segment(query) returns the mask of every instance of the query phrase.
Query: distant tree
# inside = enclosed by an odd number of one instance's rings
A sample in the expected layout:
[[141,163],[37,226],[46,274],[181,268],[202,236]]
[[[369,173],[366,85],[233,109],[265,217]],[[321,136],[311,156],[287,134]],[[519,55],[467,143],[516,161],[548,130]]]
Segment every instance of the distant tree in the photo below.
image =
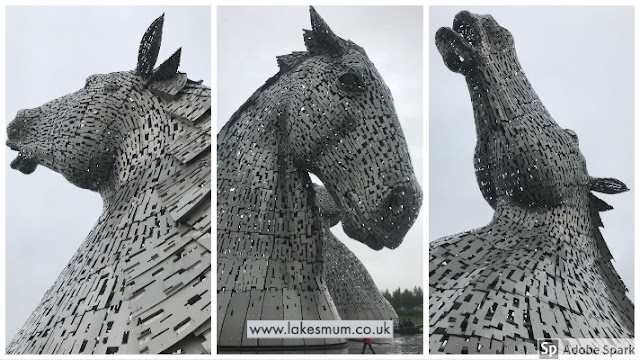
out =
[[392,305],[397,311],[397,309],[401,309],[403,307],[402,298],[402,292],[400,288],[398,287],[397,289],[393,291],[392,295],[393,303],[392,301]]
[[392,301],[392,296],[390,292],[386,289],[382,291],[383,298],[384,297],[390,304]]
[[401,301],[403,308],[408,309],[412,309],[414,301],[413,300],[413,296],[412,291],[408,289],[404,289],[401,294]]
[[414,286],[414,288],[412,291],[413,298],[412,299],[412,308],[418,308],[423,306],[423,292],[421,287]]
[[422,308],[423,304],[423,291],[421,287],[414,286],[414,289],[400,289],[399,287],[391,292],[387,288],[381,291],[382,294],[396,310],[402,310],[400,309],[410,310]]

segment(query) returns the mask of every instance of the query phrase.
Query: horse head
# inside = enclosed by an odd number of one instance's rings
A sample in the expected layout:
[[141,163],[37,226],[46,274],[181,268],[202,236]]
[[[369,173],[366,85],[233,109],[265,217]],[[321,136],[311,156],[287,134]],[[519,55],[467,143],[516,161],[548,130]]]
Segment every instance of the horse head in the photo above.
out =
[[462,11],[455,16],[452,28],[444,27],[439,29],[436,34],[436,45],[443,58],[446,66],[452,71],[466,75],[480,71],[487,66],[490,60],[498,58],[517,62],[513,37],[509,31],[499,25],[491,15],[481,15],[473,14],[467,11]]
[[[495,210],[492,221],[484,227],[442,238],[430,243],[430,340],[432,353],[526,353],[534,349],[533,334],[542,334],[546,337],[589,338],[605,332],[614,338],[633,336],[633,306],[625,294],[627,290],[610,261],[612,256],[599,229],[602,225],[599,212],[612,208],[591,192],[618,193],[628,189],[622,182],[611,178],[590,177],[575,131],[559,126],[544,107],[525,75],[517,58],[513,36],[490,16],[473,14],[464,11],[455,16],[452,28],[440,28],[436,34],[436,44],[447,68],[465,76],[473,107],[477,139],[474,161],[477,181],[484,198]],[[565,308],[562,321],[538,321],[541,314],[550,314]],[[541,280],[539,274],[547,273],[552,281]],[[520,311],[518,304],[535,304]],[[473,345],[459,347],[462,339]],[[583,324],[582,330],[571,324]],[[490,342],[491,346],[479,345]]]
[[[109,181],[126,182],[144,157],[151,157],[149,153],[164,144],[157,143],[163,141],[162,131],[151,127],[151,117],[161,117],[165,116],[157,96],[153,94],[152,84],[172,78],[177,72],[180,54],[180,49],[160,66],[153,70],[159,52],[164,15],[154,21],[143,36],[140,46],[136,70],[88,76],[84,87],[76,92],[51,101],[37,108],[18,111],[16,118],[8,125],[8,146],[19,153],[16,159],[11,163],[11,167],[27,174],[32,173],[39,164],[61,174],[70,182],[79,187],[99,192]],[[132,134],[144,131],[147,144],[142,144]]]
[[312,30],[304,30],[304,40],[308,51],[278,57],[280,68],[289,72],[288,95],[279,108],[287,137],[288,147],[297,165],[319,177],[341,210],[343,227],[347,235],[376,249],[397,247],[416,218],[421,204],[421,190],[413,171],[405,139],[395,111],[391,94],[380,75],[361,47],[334,34],[321,17],[311,8]]
[[436,45],[447,67],[451,70],[465,76],[473,105],[478,140],[475,152],[475,167],[478,184],[487,202],[494,208],[501,203],[511,204],[527,208],[547,208],[571,203],[583,208],[590,204],[602,211],[608,206],[592,195],[588,190],[609,193],[617,193],[627,190],[626,186],[618,180],[593,178],[588,174],[585,160],[579,148],[578,137],[573,130],[561,128],[553,119],[539,99],[525,75],[517,58],[513,36],[489,15],[478,15],[463,11],[455,16],[452,28],[442,27],[436,32]]
[[[161,41],[163,21],[162,15],[152,23],[141,40],[136,70],[90,76],[82,89],[33,109],[21,110],[8,127],[8,146],[20,153],[11,166],[28,175],[40,164],[60,173],[74,185],[99,192],[104,200],[103,212],[95,226],[7,349],[9,353],[104,353],[129,352],[133,353],[210,352],[210,282],[210,171],[210,89],[178,72],[180,49],[154,70]],[[74,319],[78,313],[83,319],[83,332],[67,331],[69,323],[54,321],[61,318]],[[170,261],[171,271],[149,282],[142,279],[152,273],[156,276],[166,270]],[[168,309],[171,314],[163,317],[160,326],[147,326]],[[87,331],[102,340],[94,343],[81,338]],[[74,304],[84,304],[82,308],[67,307],[59,298]],[[103,286],[83,286],[101,281]]]

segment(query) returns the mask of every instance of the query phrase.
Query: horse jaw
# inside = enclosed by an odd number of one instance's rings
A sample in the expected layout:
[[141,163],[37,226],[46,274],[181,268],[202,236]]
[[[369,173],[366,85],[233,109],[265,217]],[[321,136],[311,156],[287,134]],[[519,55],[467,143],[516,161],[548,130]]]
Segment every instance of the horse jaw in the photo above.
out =
[[27,175],[32,173],[37,169],[38,163],[33,159],[23,153],[20,152],[16,158],[12,161],[10,165],[12,169],[17,170]]

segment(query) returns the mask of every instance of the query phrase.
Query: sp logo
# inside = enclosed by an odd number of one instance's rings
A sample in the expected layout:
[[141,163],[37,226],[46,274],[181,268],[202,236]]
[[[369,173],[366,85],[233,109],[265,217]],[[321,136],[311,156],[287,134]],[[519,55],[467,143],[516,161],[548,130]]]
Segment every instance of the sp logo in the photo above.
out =
[[538,343],[539,359],[558,359],[559,351],[559,343],[558,339],[538,339]]

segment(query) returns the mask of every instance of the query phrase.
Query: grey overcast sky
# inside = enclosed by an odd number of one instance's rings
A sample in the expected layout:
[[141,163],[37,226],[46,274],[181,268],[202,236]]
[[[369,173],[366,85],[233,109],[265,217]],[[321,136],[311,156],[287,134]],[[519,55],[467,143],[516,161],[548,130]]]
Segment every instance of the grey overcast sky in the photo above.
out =
[[[417,177],[425,192],[423,177],[423,114],[422,109],[423,47],[422,7],[342,7],[316,6],[316,10],[338,36],[351,40],[363,47],[392,92],[396,109],[408,143],[412,161]],[[237,109],[257,88],[278,71],[276,56],[306,50],[303,42],[302,29],[310,29],[309,7],[217,7],[217,75],[218,89],[217,126],[219,130]],[[394,250],[375,251],[345,235],[340,224],[332,228],[332,232],[358,256],[370,273],[379,288],[390,289],[423,286],[423,211],[400,247]]]
[[[203,80],[209,87],[211,83],[211,7],[6,7],[6,121],[10,123],[19,109],[35,107],[83,87],[88,75],[135,69],[140,39],[151,22],[164,12],[165,18],[162,45],[158,59],[158,64],[170,56],[177,48],[182,47],[180,71],[186,72],[192,80]],[[72,186],[60,175],[40,166],[33,174],[26,176],[8,167],[18,153],[5,148],[6,178],[6,342],[10,341],[25,321],[94,225],[102,210],[102,201],[98,194]]]
[[625,182],[631,191],[616,195],[597,195],[613,206],[613,210],[601,214],[605,228],[601,230],[614,257],[613,263],[629,290],[630,299],[634,299],[634,198],[635,194],[634,171],[634,28],[633,7],[430,7],[428,38],[429,53],[430,179],[430,201],[429,240],[484,226],[490,221],[493,211],[483,198],[477,185],[472,162],[476,138],[471,104],[464,77],[447,70],[434,44],[434,35],[438,28],[444,26],[451,27],[455,14],[464,9],[475,13],[490,14],[513,34],[519,59],[524,70],[540,98],[559,125],[574,130],[579,136],[581,150],[586,159],[589,175],[599,177],[614,177]]

